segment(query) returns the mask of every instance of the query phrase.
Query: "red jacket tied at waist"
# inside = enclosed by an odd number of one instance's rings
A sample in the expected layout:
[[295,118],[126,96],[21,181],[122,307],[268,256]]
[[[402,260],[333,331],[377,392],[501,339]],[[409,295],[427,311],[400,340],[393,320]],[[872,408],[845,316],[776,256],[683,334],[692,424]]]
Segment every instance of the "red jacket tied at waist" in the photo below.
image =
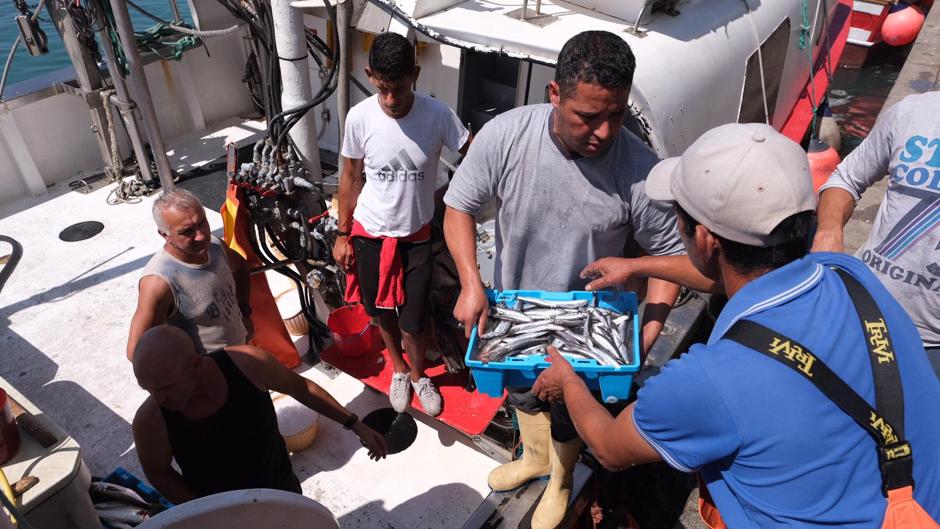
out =
[[[405,301],[404,280],[404,271],[397,247],[399,242],[418,243],[429,240],[431,232],[430,224],[427,224],[413,234],[403,237],[396,237],[376,236],[367,232],[359,222],[354,220],[348,243],[352,252],[352,238],[359,237],[382,241],[378,274],[378,289],[374,304],[376,308],[387,309],[394,309],[403,305]],[[356,271],[354,266],[352,271],[347,272],[347,287],[345,295],[346,303],[356,303],[362,301],[362,296]]]

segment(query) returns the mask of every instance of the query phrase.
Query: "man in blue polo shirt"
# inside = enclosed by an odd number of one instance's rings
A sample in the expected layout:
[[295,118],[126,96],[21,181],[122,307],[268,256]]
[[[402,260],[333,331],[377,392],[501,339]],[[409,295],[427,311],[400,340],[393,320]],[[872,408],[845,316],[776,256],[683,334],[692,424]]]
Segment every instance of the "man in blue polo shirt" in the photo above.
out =
[[582,438],[605,467],[618,468],[661,460],[685,472],[698,472],[724,522],[731,528],[831,527],[880,528],[886,507],[875,441],[870,435],[805,377],[771,357],[724,337],[738,320],[754,321],[802,344],[873,407],[875,392],[869,352],[855,307],[833,266],[848,272],[872,295],[884,318],[894,346],[904,399],[904,434],[913,451],[914,497],[934,519],[940,519],[940,416],[935,409],[940,390],[911,319],[864,264],[853,257],[829,253],[806,254],[815,203],[806,155],[801,148],[766,125],[731,123],[706,132],[682,156],[658,163],[647,180],[647,192],[652,199],[672,202],[678,212],[679,230],[692,264],[702,278],[686,283],[712,281],[729,297],[709,340],[669,363],[640,390],[636,402],[615,418],[597,403],[566,361],[553,351],[553,365],[538,378],[534,390],[541,398],[563,399]]

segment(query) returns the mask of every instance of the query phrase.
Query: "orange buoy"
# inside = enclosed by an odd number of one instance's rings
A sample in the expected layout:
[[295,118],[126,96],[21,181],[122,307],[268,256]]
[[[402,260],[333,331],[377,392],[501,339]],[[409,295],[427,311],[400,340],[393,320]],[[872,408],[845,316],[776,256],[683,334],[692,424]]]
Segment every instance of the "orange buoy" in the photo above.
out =
[[891,10],[883,23],[881,30],[882,40],[886,43],[893,46],[904,46],[914,41],[925,21],[925,17],[924,13],[920,8],[913,6],[899,4],[891,8]]
[[813,180],[813,186],[816,191],[825,183],[841,161],[839,154],[830,146],[826,143],[818,139],[811,139],[809,145],[807,154],[809,161],[810,169]]

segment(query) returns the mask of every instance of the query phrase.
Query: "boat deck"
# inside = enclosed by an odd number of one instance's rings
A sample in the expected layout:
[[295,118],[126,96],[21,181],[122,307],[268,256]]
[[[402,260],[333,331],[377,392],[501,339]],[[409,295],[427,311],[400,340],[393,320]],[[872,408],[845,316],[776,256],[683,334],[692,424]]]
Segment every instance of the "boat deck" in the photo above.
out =
[[[0,209],[0,232],[20,241],[25,255],[0,295],[0,347],[3,353],[0,374],[78,442],[83,456],[93,475],[104,476],[119,465],[142,477],[129,425],[146,393],[138,387],[124,352],[129,321],[136,305],[138,274],[162,243],[150,215],[151,196],[136,204],[106,205],[111,184],[86,194],[74,192],[65,184],[50,188],[47,195],[13,202]],[[291,457],[305,494],[329,507],[344,528],[459,528],[487,495],[486,475],[497,463],[478,450],[465,436],[445,425],[417,413],[418,438],[408,450],[379,462],[371,462],[356,438],[338,425],[324,420],[314,446]],[[227,124],[210,133],[173,145],[171,160],[176,167],[200,167],[220,156],[226,138],[249,143],[258,131],[249,125]],[[361,417],[376,408],[388,407],[387,397],[365,387],[360,381],[340,372],[326,373],[305,365],[297,370],[318,383]],[[69,243],[57,238],[62,229],[81,221],[100,221],[104,231],[88,240]],[[221,235],[222,220],[210,203],[206,209],[213,232]],[[296,339],[302,353],[306,347],[306,338]],[[6,245],[1,245],[0,257],[8,252]]]

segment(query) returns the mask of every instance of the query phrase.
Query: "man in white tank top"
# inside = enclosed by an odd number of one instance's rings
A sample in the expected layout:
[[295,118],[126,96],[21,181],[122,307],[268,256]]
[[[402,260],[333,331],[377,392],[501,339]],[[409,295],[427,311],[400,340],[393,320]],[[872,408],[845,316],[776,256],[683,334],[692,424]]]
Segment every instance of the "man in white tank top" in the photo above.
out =
[[132,359],[134,349],[141,335],[150,328],[163,324],[169,324],[180,328],[190,335],[199,353],[203,354],[229,346],[246,344],[253,331],[250,316],[249,294],[250,290],[250,268],[246,261],[216,238],[212,237],[204,209],[197,197],[187,190],[176,188],[161,194],[153,204],[153,214],[159,233],[166,241],[164,247],[152,257],[144,269],[139,285],[138,305],[131,322],[127,350],[128,359]]

